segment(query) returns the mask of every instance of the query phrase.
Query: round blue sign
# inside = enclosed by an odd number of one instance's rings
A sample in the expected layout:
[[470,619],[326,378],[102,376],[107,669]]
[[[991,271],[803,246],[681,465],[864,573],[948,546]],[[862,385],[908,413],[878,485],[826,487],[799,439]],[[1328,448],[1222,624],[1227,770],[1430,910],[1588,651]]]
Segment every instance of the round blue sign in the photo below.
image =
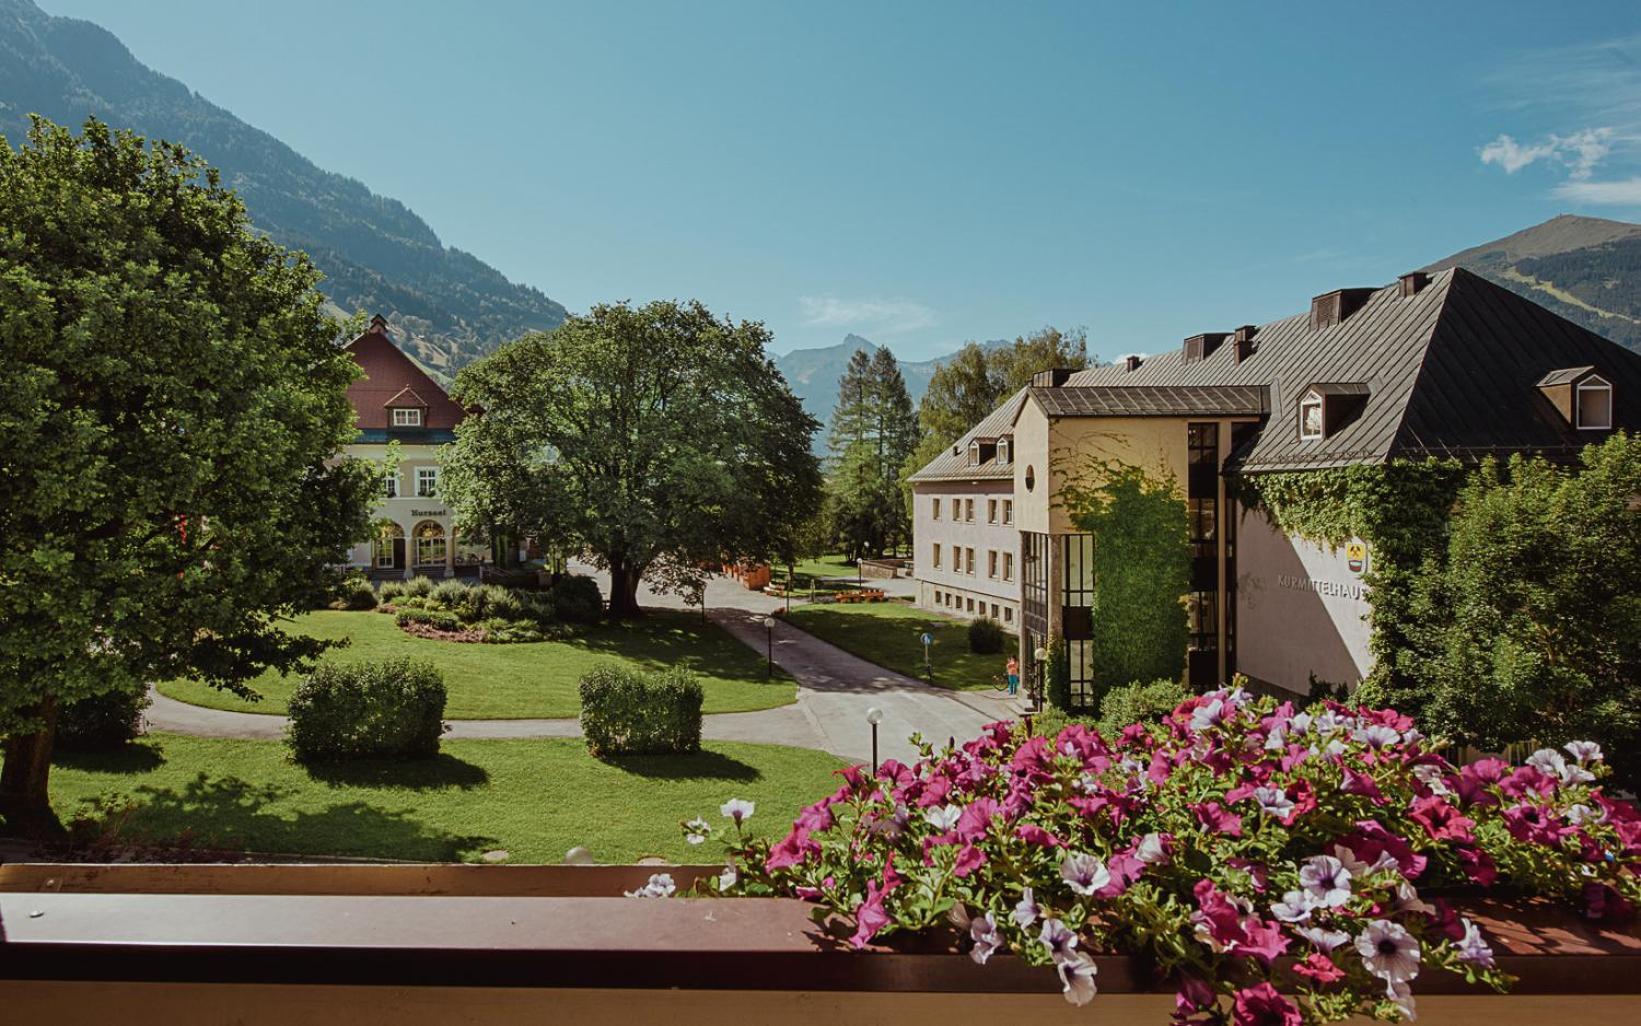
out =
[[920,642],[926,646],[932,644],[933,636],[929,633],[926,632],[921,635]]

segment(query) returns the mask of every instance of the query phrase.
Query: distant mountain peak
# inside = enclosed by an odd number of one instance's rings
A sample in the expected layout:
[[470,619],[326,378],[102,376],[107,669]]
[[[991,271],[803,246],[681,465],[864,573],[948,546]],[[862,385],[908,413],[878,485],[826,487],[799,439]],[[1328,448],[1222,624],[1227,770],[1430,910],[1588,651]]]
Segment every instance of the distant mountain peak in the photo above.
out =
[[551,329],[564,321],[566,309],[534,288],[513,282],[475,256],[444,245],[431,227],[401,202],[374,193],[359,181],[321,169],[279,140],[192,92],[186,85],[142,65],[116,36],[92,22],[50,15],[27,0],[0,0],[0,132],[14,147],[24,144],[31,112],[76,129],[91,115],[151,139],[179,142],[221,170],[224,183],[240,191],[254,225],[284,245],[306,251],[326,277],[320,288],[341,311],[364,310],[389,316],[399,345],[436,374],[447,376],[463,364],[528,331]]
[[1641,224],[1570,214],[1561,214],[1548,220],[1487,243],[1469,248],[1428,266],[1425,270],[1436,271],[1459,265],[1467,266],[1492,254],[1511,261],[1549,256],[1623,240],[1641,237]]

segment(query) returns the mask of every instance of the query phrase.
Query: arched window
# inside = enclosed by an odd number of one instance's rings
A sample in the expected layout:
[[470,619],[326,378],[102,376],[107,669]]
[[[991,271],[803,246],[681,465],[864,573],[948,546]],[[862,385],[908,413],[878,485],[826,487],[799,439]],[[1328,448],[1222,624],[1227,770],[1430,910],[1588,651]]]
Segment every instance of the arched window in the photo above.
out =
[[414,530],[415,562],[416,566],[443,565],[446,561],[446,555],[448,542],[444,528],[439,523],[430,520],[419,523]]
[[390,520],[383,519],[376,522],[372,541],[373,555],[373,562],[376,567],[387,569],[397,567],[400,556],[396,556],[396,551],[402,555],[404,534],[402,527]]

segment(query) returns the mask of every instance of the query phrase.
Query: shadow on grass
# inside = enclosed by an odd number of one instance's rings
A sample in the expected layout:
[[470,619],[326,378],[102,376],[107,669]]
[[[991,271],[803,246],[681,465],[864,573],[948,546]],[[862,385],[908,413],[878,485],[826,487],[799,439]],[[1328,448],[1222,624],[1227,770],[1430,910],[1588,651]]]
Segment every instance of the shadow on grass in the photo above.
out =
[[604,760],[607,764],[634,775],[652,779],[681,780],[719,780],[745,782],[757,781],[762,776],[757,768],[732,757],[714,751],[704,750],[697,753],[657,755],[630,755],[613,757]]
[[419,791],[453,789],[469,790],[487,784],[490,779],[488,771],[481,767],[446,753],[442,753],[430,759],[404,760],[375,759],[304,765],[304,769],[310,778],[333,786],[360,786],[391,790],[406,790]]
[[165,756],[160,746],[151,742],[130,742],[118,749],[104,752],[72,752],[59,750],[53,754],[52,762],[56,766],[89,771],[120,774],[143,773],[152,771],[165,764]]
[[236,777],[215,777],[202,773],[181,788],[142,786],[128,792],[137,805],[120,829],[126,837],[151,842],[260,852],[358,856],[435,861],[457,861],[467,854],[496,845],[493,837],[457,835],[428,825],[401,810],[385,809],[364,801],[348,801],[323,807],[272,810],[270,806],[297,793],[293,788],[251,783]]
[[697,673],[752,683],[763,682],[764,660],[709,622],[703,622],[698,614],[651,609],[638,618],[594,626],[572,642],[592,654],[621,658],[649,671],[681,666]]

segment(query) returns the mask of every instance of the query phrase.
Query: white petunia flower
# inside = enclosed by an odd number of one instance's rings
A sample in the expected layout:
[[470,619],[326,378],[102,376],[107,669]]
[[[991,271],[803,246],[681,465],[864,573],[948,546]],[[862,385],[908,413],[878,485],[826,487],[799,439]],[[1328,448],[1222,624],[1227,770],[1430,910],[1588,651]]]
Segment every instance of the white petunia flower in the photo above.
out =
[[1350,940],[1349,934],[1340,930],[1333,930],[1318,926],[1295,927],[1295,932],[1308,941],[1319,950],[1327,955],[1343,944]]
[[1093,894],[1110,883],[1111,879],[1108,869],[1102,860],[1092,854],[1081,853],[1068,856],[1061,864],[1061,875],[1073,891],[1081,895],[1088,896]]
[[1369,972],[1387,982],[1405,983],[1417,977],[1420,967],[1420,949],[1417,941],[1402,925],[1386,920],[1373,920],[1355,940],[1355,946]]
[[1160,863],[1166,860],[1167,854],[1166,848],[1159,833],[1153,832],[1144,835],[1135,850],[1134,855],[1142,864],[1151,865]]
[[718,885],[720,891],[726,891],[735,886],[738,881],[738,871],[732,866],[726,866],[724,870],[720,873],[717,879]]
[[1464,933],[1456,945],[1460,960],[1489,969],[1494,966],[1494,955],[1490,947],[1482,936],[1477,925],[1467,918],[1461,918]]
[[961,816],[961,809],[952,803],[939,807],[931,807],[923,811],[923,818],[936,830],[942,832],[951,830],[957,823]]
[[696,817],[685,824],[686,831],[685,840],[692,845],[699,845],[707,839],[711,829],[710,824],[700,817]]
[[1311,858],[1300,868],[1300,881],[1302,888],[1316,906],[1334,908],[1344,905],[1351,895],[1350,881],[1353,875],[1339,859],[1331,856],[1323,855]]
[[1064,995],[1068,1002],[1079,1007],[1088,1003],[1098,993],[1095,978],[1098,966],[1086,955],[1080,955],[1076,958],[1057,964],[1057,970],[1062,982]]
[[651,876],[645,885],[637,890],[624,892],[627,897],[642,898],[662,898],[669,897],[675,893],[676,885],[670,874],[666,873],[658,873]]
[[1285,893],[1280,901],[1272,903],[1271,911],[1281,921],[1292,923],[1303,922],[1309,919],[1314,906],[1312,899],[1308,893],[1300,890],[1290,890]]
[[1286,816],[1293,811],[1295,804],[1282,789],[1273,787],[1263,786],[1255,789],[1253,796],[1263,812],[1278,818]]
[[984,965],[989,959],[1004,943],[1003,937],[991,913],[987,913],[970,921],[969,932],[974,945],[970,953],[972,959],[978,964]]
[[1600,762],[1604,760],[1604,754],[1599,744],[1592,741],[1572,741],[1564,745],[1564,749],[1579,763]]
[[1031,926],[1036,922],[1039,910],[1035,901],[1033,888],[1028,886],[1023,889],[1021,898],[1011,913],[1011,918],[1015,924],[1023,929]]
[[724,817],[732,819],[737,826],[753,815],[755,810],[755,803],[749,800],[733,799],[720,806],[720,812]]
[[1077,934],[1057,919],[1050,918],[1044,921],[1039,939],[1057,964],[1075,957],[1078,940]]

